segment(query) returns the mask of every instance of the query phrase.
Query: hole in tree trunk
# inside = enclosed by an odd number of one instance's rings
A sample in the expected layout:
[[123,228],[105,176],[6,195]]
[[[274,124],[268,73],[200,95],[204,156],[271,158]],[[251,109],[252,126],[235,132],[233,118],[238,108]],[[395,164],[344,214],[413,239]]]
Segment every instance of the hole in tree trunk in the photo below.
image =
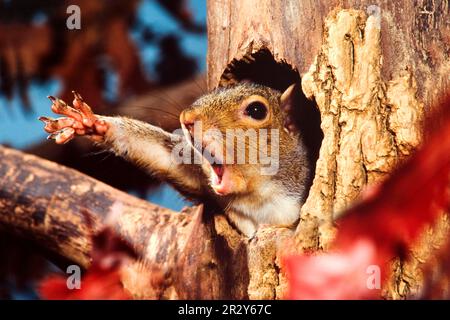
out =
[[[282,92],[288,88],[291,84],[296,83],[301,84],[301,78],[297,70],[287,63],[283,61],[276,61],[270,51],[266,49],[262,49],[254,53],[246,55],[240,60],[234,59],[225,70],[219,82],[219,86],[229,86],[244,81],[248,81],[270,87]],[[320,113],[315,102],[307,99],[300,89],[295,98],[296,101],[293,116],[298,127],[301,131],[304,144],[308,150],[308,154],[311,170],[311,175],[308,188],[311,186],[320,149],[323,138],[323,133],[320,127]]]

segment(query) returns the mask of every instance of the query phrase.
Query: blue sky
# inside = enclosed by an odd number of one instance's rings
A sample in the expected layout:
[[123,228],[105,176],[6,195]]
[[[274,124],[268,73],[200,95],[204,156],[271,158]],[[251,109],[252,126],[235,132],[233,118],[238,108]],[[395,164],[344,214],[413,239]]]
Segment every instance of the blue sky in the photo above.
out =
[[[27,115],[20,110],[21,102],[17,95],[11,101],[0,95],[0,144],[7,144],[19,149],[24,148],[31,144],[40,142],[47,136],[42,128],[42,123],[36,119],[40,115],[50,115],[50,104],[46,95],[56,95],[60,89],[60,84],[57,78],[43,83],[32,83],[28,91],[32,106],[33,112]],[[138,20],[148,26],[158,35],[163,35],[181,29],[177,22],[159,6],[158,2],[151,0],[143,0],[138,11]],[[182,31],[179,35],[183,49],[191,56],[196,58],[200,71],[206,71],[206,58],[207,42],[206,35],[198,35]],[[170,188],[165,186],[160,188],[149,197],[150,201],[173,209],[178,210],[187,203]],[[132,34],[140,49],[142,62],[150,74],[154,74],[152,68],[158,55],[158,50],[155,45],[139,43],[136,36]],[[196,21],[206,24],[206,0],[189,0],[189,7]],[[110,85],[114,91],[115,80],[113,74],[109,80]]]

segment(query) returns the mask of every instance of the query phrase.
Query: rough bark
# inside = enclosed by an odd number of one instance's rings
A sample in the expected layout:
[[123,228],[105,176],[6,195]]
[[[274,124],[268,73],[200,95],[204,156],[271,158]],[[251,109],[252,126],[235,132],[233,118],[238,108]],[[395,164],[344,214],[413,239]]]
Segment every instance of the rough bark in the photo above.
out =
[[[425,112],[449,88],[450,16],[449,1],[337,1],[307,1],[293,0],[280,2],[271,0],[256,1],[208,1],[209,69],[208,88],[225,85],[248,77],[255,81],[267,82],[260,73],[250,71],[252,63],[262,69],[272,67],[267,62],[267,56],[260,53],[268,51],[276,64],[289,66],[300,75],[305,96],[315,101],[321,117],[320,126],[324,135],[316,165],[315,177],[307,200],[302,209],[302,217],[296,235],[299,246],[308,249],[326,249],[334,233],[333,221],[358,195],[364,186],[384,178],[401,159],[411,153],[420,142],[421,121]],[[412,253],[413,259],[405,265],[401,260],[394,263],[394,274],[385,291],[385,297],[400,298],[415,293],[420,286],[421,273],[420,267],[434,249],[441,243],[448,226],[447,220],[443,219],[427,232]],[[262,277],[251,275],[249,288],[257,287],[263,283]],[[283,275],[273,280],[269,286],[278,287]],[[284,76],[293,78],[289,70]],[[260,292],[250,297],[262,297]]]

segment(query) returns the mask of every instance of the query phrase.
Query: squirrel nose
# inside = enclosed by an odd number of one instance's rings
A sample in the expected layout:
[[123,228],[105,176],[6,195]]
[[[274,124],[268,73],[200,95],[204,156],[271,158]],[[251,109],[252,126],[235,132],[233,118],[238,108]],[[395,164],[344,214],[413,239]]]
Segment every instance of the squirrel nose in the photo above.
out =
[[183,123],[186,128],[190,133],[192,136],[194,133],[194,122],[185,122]]
[[192,136],[194,133],[194,124],[196,120],[196,119],[195,115],[188,113],[184,112],[181,114],[180,121],[186,128],[190,133]]

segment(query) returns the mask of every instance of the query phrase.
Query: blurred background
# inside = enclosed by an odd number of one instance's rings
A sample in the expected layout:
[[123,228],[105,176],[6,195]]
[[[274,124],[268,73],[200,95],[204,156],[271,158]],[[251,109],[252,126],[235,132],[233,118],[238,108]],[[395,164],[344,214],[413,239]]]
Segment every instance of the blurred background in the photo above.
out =
[[[181,196],[168,186],[159,184],[144,172],[119,158],[95,148],[88,141],[77,139],[64,146],[59,146],[47,140],[42,123],[36,119],[41,115],[52,116],[48,95],[54,95],[68,102],[72,102],[71,90],[77,90],[97,113],[126,115],[158,125],[169,131],[177,129],[179,112],[207,90],[205,78],[207,41],[206,36],[206,0],[80,0],[76,1],[46,0],[0,0],[0,144],[25,151],[76,169],[120,189],[174,210],[179,210],[188,203]],[[54,268],[25,241],[5,233],[0,228],[0,299],[36,299],[35,283]],[[66,13],[69,5],[77,5],[80,9],[80,29],[70,30],[65,23],[73,12]]]

